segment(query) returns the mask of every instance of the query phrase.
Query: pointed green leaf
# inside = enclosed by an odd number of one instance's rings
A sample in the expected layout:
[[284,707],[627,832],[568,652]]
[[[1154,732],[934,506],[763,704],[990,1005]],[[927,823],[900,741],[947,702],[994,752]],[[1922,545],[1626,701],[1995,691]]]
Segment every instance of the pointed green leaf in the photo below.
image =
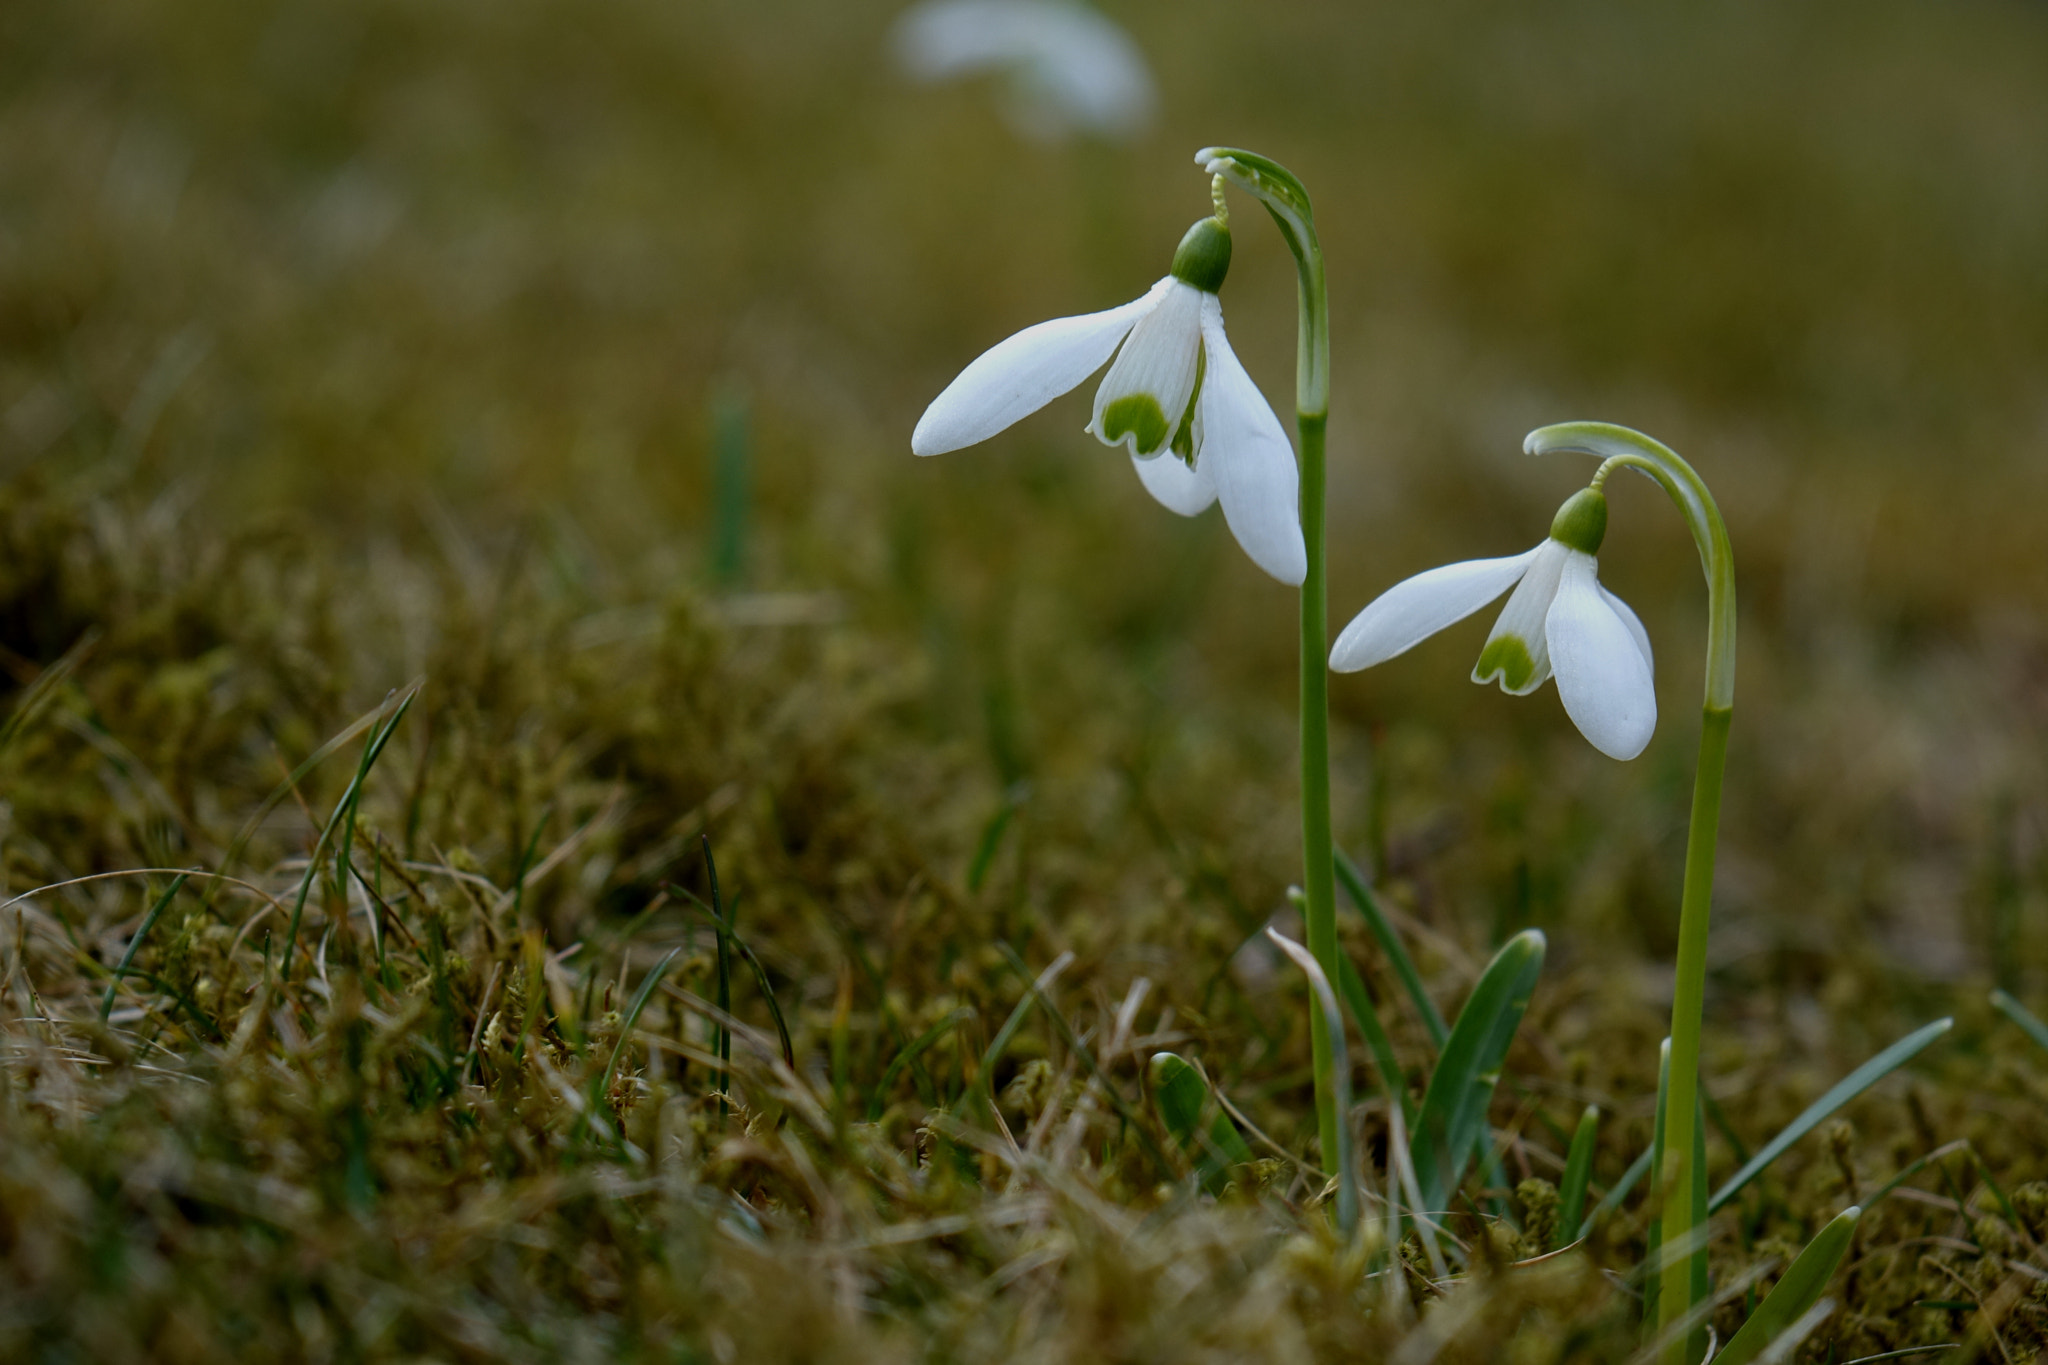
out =
[[[1175,1053],[1161,1052],[1152,1056],[1149,1065],[1155,1100],[1162,1121],[1183,1150],[1196,1162],[1196,1172],[1203,1189],[1212,1195],[1220,1193],[1227,1182],[1230,1167],[1251,1162],[1254,1154],[1213,1095],[1198,1069]],[[1205,1112],[1213,1115],[1205,1130],[1202,1121]]]
[[1411,1144],[1411,1154],[1426,1212],[1446,1209],[1485,1127],[1487,1109],[1506,1056],[1541,971],[1546,945],[1542,931],[1530,929],[1516,935],[1499,951],[1480,978],[1451,1031],[1426,1091]]
[[1561,1247],[1577,1240],[1582,1221],[1599,1121],[1599,1108],[1589,1104],[1584,1110],[1569,1150],[1559,1190],[1559,1209],[1553,1247]]
[[1861,1209],[1852,1206],[1833,1219],[1795,1259],[1772,1291],[1714,1359],[1717,1365],[1748,1365],[1817,1303],[1848,1249]]
[[2031,1038],[2045,1049],[2048,1049],[2048,1025],[2028,1010],[2015,998],[2000,988],[1991,992],[1990,1001],[1993,1006],[2006,1016]]
[[1793,1144],[1887,1074],[1901,1066],[1950,1029],[1954,1019],[1946,1017],[1921,1028],[1864,1063],[1806,1109],[1762,1149],[1711,1197],[1709,1211],[1718,1211]]

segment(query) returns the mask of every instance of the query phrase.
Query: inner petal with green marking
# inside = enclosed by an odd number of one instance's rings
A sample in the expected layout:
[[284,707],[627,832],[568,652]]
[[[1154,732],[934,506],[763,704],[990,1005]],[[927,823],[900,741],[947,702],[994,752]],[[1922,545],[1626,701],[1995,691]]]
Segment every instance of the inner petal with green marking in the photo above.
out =
[[1149,394],[1137,393],[1118,398],[1107,405],[1102,418],[1100,434],[1109,444],[1117,444],[1127,435],[1133,436],[1133,448],[1140,456],[1155,453],[1166,441],[1169,433],[1167,420],[1158,400]]
[[1474,682],[1485,683],[1500,677],[1509,690],[1519,690],[1527,684],[1535,672],[1535,663],[1528,645],[1517,636],[1504,634],[1491,639],[1485,647],[1474,671]]
[[[1173,280],[1151,312],[1139,320],[1119,350],[1098,391],[1091,431],[1108,445],[1127,444],[1138,457],[1156,456],[1172,445],[1186,444],[1183,459],[1195,456],[1199,433],[1187,428],[1188,416],[1199,381],[1202,363],[1200,335],[1202,300],[1207,296],[1185,284]],[[1185,431],[1185,442],[1175,439]]]

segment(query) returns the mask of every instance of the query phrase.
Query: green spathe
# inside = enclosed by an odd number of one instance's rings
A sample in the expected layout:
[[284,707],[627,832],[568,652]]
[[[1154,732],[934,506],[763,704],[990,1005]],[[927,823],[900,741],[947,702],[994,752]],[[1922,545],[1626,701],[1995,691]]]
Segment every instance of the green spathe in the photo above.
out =
[[1555,517],[1549,537],[1572,549],[1591,555],[1597,554],[1603,541],[1608,519],[1608,504],[1603,492],[1596,488],[1587,488],[1575,494],[1562,505]]
[[1511,691],[1526,685],[1536,669],[1528,645],[1516,635],[1504,634],[1488,641],[1475,668],[1474,679],[1482,684],[1499,676]]
[[1176,279],[1206,293],[1216,294],[1225,280],[1231,260],[1232,242],[1228,227],[1214,216],[1197,221],[1185,234],[1172,259],[1170,274]]
[[1101,426],[1104,439],[1113,446],[1128,434],[1135,434],[1134,449],[1139,455],[1148,455],[1157,451],[1167,442],[1171,429],[1159,401],[1149,394],[1133,393],[1117,399],[1105,407]]

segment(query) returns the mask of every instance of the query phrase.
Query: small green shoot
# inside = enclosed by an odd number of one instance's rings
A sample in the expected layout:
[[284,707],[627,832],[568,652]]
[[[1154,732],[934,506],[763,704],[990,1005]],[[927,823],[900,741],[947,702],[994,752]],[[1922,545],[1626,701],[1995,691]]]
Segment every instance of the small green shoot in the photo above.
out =
[[[1251,1149],[1214,1097],[1202,1073],[1192,1064],[1172,1052],[1159,1052],[1150,1059],[1149,1068],[1155,1104],[1167,1130],[1196,1163],[1196,1176],[1205,1193],[1218,1195],[1228,1182],[1231,1168],[1253,1161]],[[1201,1125],[1205,1113],[1211,1117],[1206,1129]]]
[[1790,1265],[1776,1285],[1714,1359],[1717,1365],[1749,1365],[1813,1309],[1839,1266],[1850,1245],[1861,1210],[1852,1206],[1831,1220]]
[[1559,1189],[1559,1209],[1556,1230],[1553,1236],[1553,1249],[1568,1245],[1578,1239],[1596,1144],[1600,1113],[1597,1106],[1588,1104],[1584,1110],[1569,1149]]

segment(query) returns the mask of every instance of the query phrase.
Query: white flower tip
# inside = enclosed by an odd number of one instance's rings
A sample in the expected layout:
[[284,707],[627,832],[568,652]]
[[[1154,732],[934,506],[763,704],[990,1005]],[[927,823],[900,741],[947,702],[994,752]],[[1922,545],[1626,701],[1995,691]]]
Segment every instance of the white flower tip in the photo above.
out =
[[912,433],[911,446],[914,455],[929,456],[943,453],[956,447],[945,444],[938,433],[937,425],[933,420],[929,407]]
[[1277,580],[1288,586],[1299,587],[1305,582],[1307,567],[1305,543],[1297,531],[1292,540],[1266,547],[1264,557],[1259,560],[1260,567]]

